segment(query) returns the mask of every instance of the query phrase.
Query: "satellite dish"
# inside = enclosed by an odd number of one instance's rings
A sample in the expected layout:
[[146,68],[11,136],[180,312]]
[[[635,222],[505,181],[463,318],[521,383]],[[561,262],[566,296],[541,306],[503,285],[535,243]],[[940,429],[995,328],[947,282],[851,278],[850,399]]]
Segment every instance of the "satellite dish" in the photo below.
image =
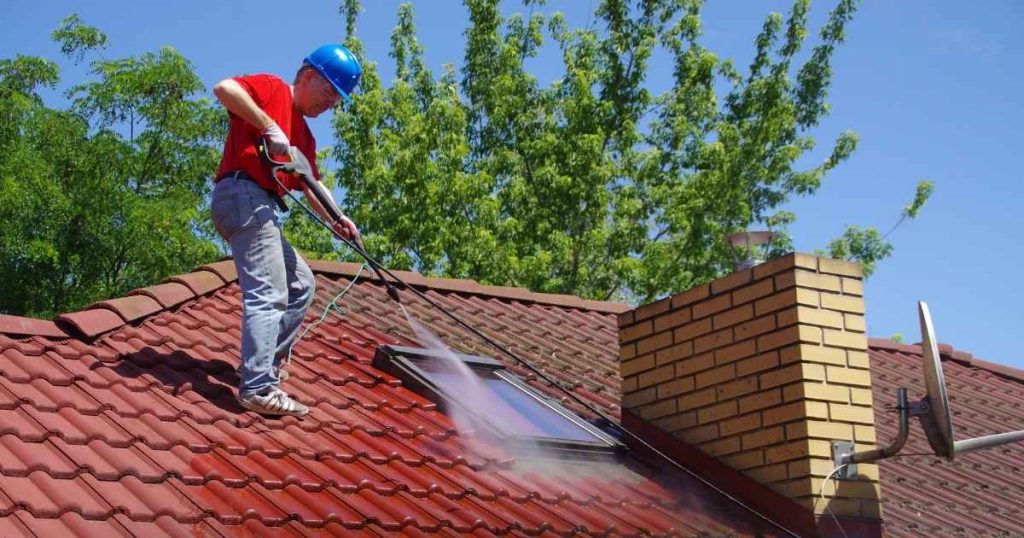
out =
[[898,453],[904,445],[908,437],[909,416],[918,416],[931,447],[936,456],[944,457],[951,461],[958,455],[1013,442],[1024,440],[1024,430],[978,437],[955,442],[953,435],[950,410],[941,360],[929,309],[925,302],[919,302],[919,314],[922,337],[922,357],[926,395],[917,403],[908,403],[906,387],[897,389],[897,404],[896,409],[899,414],[899,434],[890,446],[880,449],[853,453],[854,443],[847,441],[832,441],[835,466],[847,465],[845,472],[837,473],[836,477],[842,479],[856,476],[855,464],[888,458]]
[[920,417],[928,440],[935,454],[952,460],[954,455],[954,446],[951,419],[943,371],[929,309],[924,301],[918,303],[922,343],[922,362],[927,395],[921,403],[924,413]]

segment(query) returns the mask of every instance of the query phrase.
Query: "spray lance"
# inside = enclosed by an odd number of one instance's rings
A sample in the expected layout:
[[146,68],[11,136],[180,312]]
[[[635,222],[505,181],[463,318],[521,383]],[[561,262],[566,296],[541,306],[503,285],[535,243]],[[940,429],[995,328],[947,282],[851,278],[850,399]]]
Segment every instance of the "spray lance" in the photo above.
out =
[[[262,159],[271,166],[271,175],[276,183],[295,200],[298,205],[304,209],[311,218],[329,230],[337,238],[351,248],[365,260],[375,273],[378,279],[385,285],[388,296],[397,303],[401,304],[398,290],[383,274],[379,263],[367,254],[359,240],[355,238],[349,239],[341,236],[331,226],[298,200],[281,183],[277,176],[277,172],[284,172],[298,176],[333,220],[338,221],[342,219],[342,213],[327,192],[325,187],[314,177],[310,163],[303,153],[294,146],[289,147],[288,155],[291,161],[278,161],[271,156],[264,140],[260,139],[257,149]],[[275,198],[278,204],[283,210],[288,210],[282,199],[275,194]]]

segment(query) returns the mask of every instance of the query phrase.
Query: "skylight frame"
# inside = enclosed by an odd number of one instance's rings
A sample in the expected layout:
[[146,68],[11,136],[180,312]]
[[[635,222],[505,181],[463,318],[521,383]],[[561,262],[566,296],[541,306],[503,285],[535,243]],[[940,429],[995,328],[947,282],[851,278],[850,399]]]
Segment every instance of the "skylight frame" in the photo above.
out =
[[484,370],[521,392],[543,409],[555,413],[593,437],[594,441],[585,441],[555,437],[512,434],[502,429],[490,417],[484,416],[469,407],[433,380],[430,373],[419,367],[416,363],[423,360],[446,360],[438,353],[427,349],[402,346],[379,346],[373,361],[374,366],[400,379],[411,389],[433,401],[446,411],[450,405],[457,407],[463,412],[472,415],[481,428],[487,429],[485,433],[509,444],[527,446],[534,445],[566,452],[578,451],[613,454],[625,449],[625,445],[596,426],[583,419],[557,402],[540,394],[516,375],[506,370],[503,364],[491,358],[452,352],[455,356],[472,368]]

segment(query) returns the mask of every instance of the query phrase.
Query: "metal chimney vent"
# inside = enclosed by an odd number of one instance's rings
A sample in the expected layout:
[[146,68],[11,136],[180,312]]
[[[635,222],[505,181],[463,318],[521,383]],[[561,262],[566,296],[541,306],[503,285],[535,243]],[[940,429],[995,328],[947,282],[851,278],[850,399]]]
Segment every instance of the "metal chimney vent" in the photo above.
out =
[[774,237],[774,233],[769,231],[747,231],[730,234],[727,238],[728,243],[735,247],[744,249],[745,253],[745,258],[737,262],[735,269],[738,271],[750,268],[765,261],[758,256],[758,247],[768,242]]

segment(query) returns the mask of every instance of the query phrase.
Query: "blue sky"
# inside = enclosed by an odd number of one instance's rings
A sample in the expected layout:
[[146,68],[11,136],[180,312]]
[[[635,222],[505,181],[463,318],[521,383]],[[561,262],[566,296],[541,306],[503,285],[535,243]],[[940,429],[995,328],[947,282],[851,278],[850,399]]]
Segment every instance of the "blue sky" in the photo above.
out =
[[[799,216],[792,230],[798,251],[821,249],[848,224],[873,225],[885,232],[896,221],[920,179],[935,181],[935,193],[917,220],[905,224],[891,236],[896,251],[866,283],[868,333],[879,338],[901,333],[907,342],[918,342],[916,300],[930,303],[939,339],[987,360],[1024,368],[1024,355],[1016,332],[1024,318],[1024,280],[1018,276],[1024,263],[1021,239],[1024,152],[1017,148],[1024,136],[1024,74],[1024,42],[1017,33],[1024,24],[1024,3],[1014,0],[967,3],[951,0],[864,1],[834,59],[835,77],[829,100],[833,111],[814,132],[820,148],[809,158],[817,161],[843,129],[857,132],[861,143],[851,159],[830,174],[816,196],[794,201],[788,208]],[[190,59],[208,88],[225,76],[264,71],[290,77],[305,54],[317,45],[344,37],[337,0],[303,0],[301,10],[263,0],[213,2],[190,0],[158,2],[112,0],[103,2],[48,1],[42,2],[9,1],[0,4],[0,17],[7,23],[0,37],[0,58],[23,54],[58,59],[59,51],[48,39],[60,19],[73,12],[109,34],[108,58],[139,54],[170,44]],[[788,12],[790,1],[712,0],[704,10],[705,46],[745,68],[753,53],[752,41],[769,11]],[[443,63],[462,64],[466,13],[458,0],[417,2],[417,24],[429,65],[437,71]],[[387,52],[399,1],[366,0],[358,31],[387,82],[394,73]],[[573,26],[587,24],[593,0],[550,0],[541,12],[563,11]],[[542,84],[559,77],[558,55],[545,53],[528,66]],[[663,61],[652,66],[650,88],[661,91],[671,82],[668,66]],[[327,115],[310,123],[321,145],[333,143]],[[63,64],[63,87],[81,81],[88,67]],[[812,22],[815,33],[835,1],[813,1]],[[506,2],[506,12],[522,10],[518,2]]]

